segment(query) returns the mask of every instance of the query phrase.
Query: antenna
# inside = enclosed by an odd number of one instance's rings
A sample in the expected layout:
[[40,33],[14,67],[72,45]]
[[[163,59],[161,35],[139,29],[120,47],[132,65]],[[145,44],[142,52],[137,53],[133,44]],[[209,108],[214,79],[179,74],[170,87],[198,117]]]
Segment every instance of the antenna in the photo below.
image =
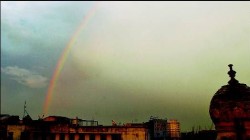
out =
[[26,109],[26,101],[25,99],[24,108],[23,118],[27,115],[29,115]]
[[26,107],[26,101],[25,99],[24,107],[23,118],[25,117]]

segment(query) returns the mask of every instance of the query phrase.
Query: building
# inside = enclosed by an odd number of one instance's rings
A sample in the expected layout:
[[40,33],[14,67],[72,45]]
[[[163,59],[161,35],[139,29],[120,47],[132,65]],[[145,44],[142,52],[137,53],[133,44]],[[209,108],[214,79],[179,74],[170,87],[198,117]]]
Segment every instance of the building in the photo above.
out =
[[215,130],[199,130],[201,131],[198,131],[194,132],[196,131],[186,132],[181,134],[181,140],[216,140],[216,138],[217,134]]
[[179,140],[181,135],[180,134],[180,124],[177,120],[159,119],[156,117],[151,117],[149,121],[150,122],[147,122],[148,129],[149,133],[149,136],[150,140]]
[[172,140],[179,140],[181,136],[180,135],[180,123],[176,120],[168,120],[167,125],[167,132],[168,138],[170,138]]
[[209,112],[212,120],[215,125],[215,128],[217,132],[217,140],[250,140],[250,87],[249,87],[245,84],[240,83],[235,79],[235,75],[236,73],[232,68],[233,64],[230,64],[229,67],[230,69],[228,73],[231,79],[228,81],[228,85],[225,85],[220,88],[214,95],[211,100]]
[[65,117],[57,116],[50,116],[43,119],[28,121],[19,120],[15,120],[15,123],[10,123],[11,116],[5,118],[4,123],[1,123],[1,126],[4,127],[1,132],[3,132],[1,136],[1,140],[148,140],[147,135],[148,137],[148,129],[143,124],[137,125],[139,124],[130,124],[122,126],[106,126],[98,125],[98,122],[94,120],[82,120],[77,118],[75,119],[70,119]]
[[[19,120],[19,116],[1,115],[0,119],[1,123],[0,128],[1,128],[0,135],[0,140],[173,140],[177,139],[179,135],[179,124],[176,120],[172,120],[168,122],[166,119],[150,119],[149,122],[143,123],[127,123],[122,125],[118,125],[114,123],[110,126],[99,125],[97,120],[84,120],[77,118],[71,119],[66,117],[58,116],[49,116],[45,118],[36,120],[32,120],[29,115],[25,116],[23,120]],[[168,126],[172,129],[168,131]],[[168,136],[168,132],[172,133]]]
[[167,119],[159,119],[156,117],[151,117],[148,123],[147,124],[147,125],[149,129],[149,136],[150,140],[166,140],[167,138]]

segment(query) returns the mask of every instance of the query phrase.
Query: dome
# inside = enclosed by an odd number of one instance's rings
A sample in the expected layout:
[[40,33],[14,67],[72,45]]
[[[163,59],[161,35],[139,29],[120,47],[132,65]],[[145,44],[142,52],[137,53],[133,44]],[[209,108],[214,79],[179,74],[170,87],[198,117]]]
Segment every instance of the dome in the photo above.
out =
[[249,138],[250,138],[250,88],[246,84],[240,83],[235,79],[235,75],[236,73],[232,68],[233,64],[229,64],[231,65],[228,65],[230,69],[228,72],[230,78],[231,78],[228,82],[228,84],[223,86],[216,92],[212,98],[210,105],[209,113],[217,131],[217,140],[229,139],[234,140]]
[[235,75],[236,73],[232,68],[232,63],[228,66],[230,67],[230,71],[228,73],[231,78],[228,83],[228,85],[225,85],[220,88],[214,95],[211,101],[210,106],[210,110],[209,110],[212,121],[215,123],[218,121],[228,121],[233,120],[237,118],[250,118],[250,87],[249,87],[245,84],[240,83],[235,79]]

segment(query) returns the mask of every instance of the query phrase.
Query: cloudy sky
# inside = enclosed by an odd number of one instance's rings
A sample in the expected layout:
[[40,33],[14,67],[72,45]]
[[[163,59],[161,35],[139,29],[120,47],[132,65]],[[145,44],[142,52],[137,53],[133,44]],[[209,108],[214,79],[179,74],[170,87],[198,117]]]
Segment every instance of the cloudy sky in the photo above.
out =
[[236,77],[241,83],[250,84],[250,2],[108,2],[6,2],[1,2],[1,113],[23,116],[23,102],[27,101],[27,110],[33,119],[37,119],[38,115],[42,116],[46,97],[53,75],[60,58],[70,41],[74,40],[68,51],[57,78],[48,110],[47,115],[59,115],[73,118],[77,116],[83,119],[95,119],[105,125],[110,125],[112,120],[123,123],[130,122],[146,122],[152,115],[161,118],[176,119],[180,121],[182,131],[189,130],[194,126],[210,127],[212,123],[208,111],[210,101],[215,92],[223,85],[227,84],[229,78],[227,74],[228,64],[232,63],[237,72]]

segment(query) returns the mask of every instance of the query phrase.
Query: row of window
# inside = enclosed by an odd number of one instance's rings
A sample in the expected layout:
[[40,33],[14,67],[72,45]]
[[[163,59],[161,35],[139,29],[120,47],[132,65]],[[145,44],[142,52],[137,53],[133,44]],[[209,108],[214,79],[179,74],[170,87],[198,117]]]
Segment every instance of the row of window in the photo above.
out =
[[[56,134],[52,133],[39,133],[35,132],[35,133],[26,132],[22,132],[21,135],[20,140],[55,140],[56,138]],[[111,140],[121,140],[121,134],[110,134],[111,136]],[[107,134],[100,134],[100,140],[107,140]],[[96,139],[96,135],[94,134],[88,134],[89,136],[89,140],[94,140]],[[13,132],[9,132],[8,135],[8,140],[13,140]],[[59,136],[59,140],[65,140],[65,134],[63,133],[62,132]],[[79,140],[85,140],[85,135],[87,134],[78,134],[79,136]],[[69,134],[69,140],[75,140],[75,134]]]

